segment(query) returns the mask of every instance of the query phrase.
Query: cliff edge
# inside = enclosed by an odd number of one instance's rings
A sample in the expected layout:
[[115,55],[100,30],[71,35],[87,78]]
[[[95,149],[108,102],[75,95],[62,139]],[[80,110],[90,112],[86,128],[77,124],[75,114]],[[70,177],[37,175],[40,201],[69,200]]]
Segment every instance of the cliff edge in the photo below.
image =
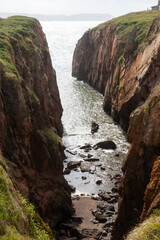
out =
[[160,73],[160,11],[148,11],[146,12],[132,13],[112,20],[87,31],[84,35],[78,42],[73,56],[72,75],[78,79],[85,81],[104,95],[104,110],[112,116],[122,127],[127,133],[131,146],[123,165],[124,176],[121,184],[118,216],[115,223],[112,235],[112,239],[119,240],[126,234],[128,230],[140,220],[144,219],[151,213],[154,208],[160,208],[160,202],[159,197],[160,192],[158,175],[159,173],[160,137],[160,124],[159,120],[160,108],[160,87],[159,83]]
[[[64,146],[60,137],[62,133],[62,126],[61,122],[62,108],[56,81],[56,75],[51,62],[49,51],[45,36],[39,23],[36,19],[24,17],[16,16],[0,21],[0,133],[0,149],[8,167],[8,173],[11,178],[15,188],[26,198],[35,204],[37,210],[45,221],[52,227],[65,218],[73,213],[70,192],[68,185],[63,176]],[[3,163],[0,163],[3,168]]]

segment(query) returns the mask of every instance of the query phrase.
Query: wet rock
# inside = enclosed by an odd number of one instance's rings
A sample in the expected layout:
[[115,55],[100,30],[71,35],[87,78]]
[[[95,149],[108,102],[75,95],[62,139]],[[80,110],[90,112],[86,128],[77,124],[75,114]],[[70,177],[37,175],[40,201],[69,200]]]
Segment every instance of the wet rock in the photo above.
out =
[[69,188],[72,193],[74,193],[76,190],[76,188],[70,185],[69,184]]
[[68,170],[69,169],[73,169],[78,167],[79,165],[80,167],[81,161],[70,161],[67,165]]
[[99,161],[99,158],[84,158],[84,161],[93,162]]
[[91,133],[93,134],[98,131],[99,127],[99,126],[96,122],[92,121],[91,126]]
[[117,199],[116,198],[113,198],[107,202],[112,204],[113,203],[117,203]]
[[111,191],[114,193],[117,193],[118,191],[118,189],[114,187],[114,189],[113,187]]
[[102,172],[103,171],[107,169],[105,167],[101,167]]
[[66,152],[70,153],[72,155],[76,155],[77,154],[76,150],[75,152],[73,152],[67,149]]
[[88,154],[87,158],[90,158],[94,156],[92,154]]
[[70,169],[66,168],[63,173],[65,175],[69,175],[71,171]]
[[111,216],[109,219],[108,217],[106,222],[102,227],[103,229],[107,229],[113,225],[113,218]]
[[80,198],[80,196],[78,195],[74,195],[73,197],[72,195],[72,200],[79,200]]
[[92,222],[94,224],[98,225],[99,223],[100,222],[94,219],[91,219],[90,222]]
[[114,155],[116,156],[114,157],[119,157],[121,155],[118,153]]
[[102,180],[97,180],[96,183],[97,185],[101,185],[102,184]]
[[74,171],[79,172],[78,168],[75,168]]
[[83,146],[79,148],[82,149],[90,149],[91,151],[92,146],[90,144],[86,144]]
[[98,201],[100,201],[102,199],[98,196],[92,196],[91,199]]
[[98,194],[104,201],[108,201],[111,200],[111,196],[109,194],[105,193],[100,193]]
[[113,211],[114,213],[115,209],[114,206],[110,204],[106,203],[106,204],[103,202],[98,202],[97,204],[97,208],[101,210],[102,211],[108,211],[106,210]]
[[90,164],[89,163],[81,162],[80,166],[81,172],[89,172],[90,170]]
[[94,215],[97,221],[101,223],[105,223],[107,219],[106,215],[100,212],[96,212]]
[[86,180],[88,178],[84,176],[80,177],[83,179],[81,180]]
[[95,150],[99,148],[106,149],[111,149],[115,150],[117,148],[116,144],[112,141],[104,141],[100,142],[93,146],[93,147]]

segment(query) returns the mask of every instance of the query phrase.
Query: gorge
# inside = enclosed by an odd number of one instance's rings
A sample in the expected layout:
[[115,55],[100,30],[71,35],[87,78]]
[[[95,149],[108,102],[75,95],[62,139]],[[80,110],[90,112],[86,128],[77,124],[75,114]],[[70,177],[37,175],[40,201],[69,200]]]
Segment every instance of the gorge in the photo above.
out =
[[118,215],[113,229],[112,236],[112,240],[119,240],[136,224],[139,219],[143,220],[152,213],[153,209],[159,208],[160,201],[159,196],[160,191],[159,187],[159,179],[155,176],[159,176],[159,148],[160,144],[159,117],[159,53],[160,49],[159,32],[159,11],[148,11],[146,12],[132,13],[112,20],[87,31],[79,41],[74,52],[72,75],[80,80],[84,80],[103,94],[104,94],[104,110],[112,116],[122,127],[127,133],[131,146],[123,165],[123,170],[124,176],[119,190],[120,194]]
[[[121,240],[137,223],[142,222],[149,217],[154,221],[153,211],[160,208],[160,187],[159,173],[160,163],[159,159],[160,133],[159,122],[160,107],[159,97],[160,91],[159,84],[160,52],[159,11],[146,11],[148,12],[132,13],[99,25],[93,22],[86,25],[79,23],[50,23],[42,22],[42,27],[37,20],[32,18],[15,16],[7,19],[0,19],[0,126],[1,133],[0,138],[0,239],[57,239],[104,239]],[[82,194],[83,205],[79,208],[87,207],[92,215],[96,213],[87,202],[88,196],[101,201],[93,203],[98,209],[107,208],[107,213],[112,218],[106,218],[105,213],[96,215],[103,215],[107,226],[106,231],[100,231],[100,235],[95,236],[99,223],[91,223],[96,229],[91,236],[77,235],[78,227],[71,225],[70,218],[74,213],[73,202],[75,203],[75,196],[70,196],[75,186],[78,197]],[[97,142],[105,140],[114,141],[114,149],[95,149]],[[64,225],[67,229],[60,229],[62,238],[55,234],[55,227],[63,222],[69,217],[69,224]],[[79,165],[68,174],[64,176],[63,161],[65,168],[76,160]],[[85,30],[87,30],[81,39],[77,43],[73,58],[72,73],[75,78],[71,78],[71,59],[75,42]],[[91,121],[96,121],[99,125],[98,132],[91,134]],[[121,167],[123,171],[123,177],[119,189],[119,204],[117,216],[117,187],[122,174]],[[90,159],[92,163],[87,163],[89,170],[82,172],[81,163],[85,164]],[[108,231],[113,222],[114,217],[115,223],[111,235]],[[127,141],[125,136],[119,125],[124,129],[131,145]],[[127,239],[139,239],[130,234]],[[55,71],[52,66],[52,62],[57,73],[57,81]],[[65,110],[62,118],[62,105]],[[109,206],[107,201],[113,202]],[[42,30],[46,33],[47,40]]]

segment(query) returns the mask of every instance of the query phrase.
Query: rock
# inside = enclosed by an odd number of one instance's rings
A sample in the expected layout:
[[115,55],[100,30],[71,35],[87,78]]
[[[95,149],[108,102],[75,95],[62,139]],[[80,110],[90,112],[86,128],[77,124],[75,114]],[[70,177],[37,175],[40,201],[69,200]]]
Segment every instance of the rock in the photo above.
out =
[[80,147],[80,149],[91,149],[93,147],[89,144],[85,144],[84,146]]
[[96,183],[97,185],[101,185],[102,184],[102,180],[97,180]]
[[118,191],[118,189],[114,187],[114,188],[111,189],[113,193],[117,193]]
[[84,161],[93,162],[99,161],[99,158],[85,158]]
[[95,170],[90,170],[89,172],[90,174],[94,174],[95,172]]
[[87,157],[88,158],[92,158],[94,156],[92,154],[88,154]]
[[74,152],[71,151],[67,149],[66,148],[66,152],[70,153],[72,155],[76,155],[78,153],[76,151]]
[[106,229],[112,226],[113,224],[113,219],[111,218],[107,218],[107,220],[103,226],[101,227],[104,229]]
[[79,165],[80,167],[81,161],[70,161],[67,165],[68,170],[69,169],[73,169],[78,167]]
[[76,188],[70,185],[69,184],[69,188],[72,193],[74,193],[76,190]]
[[81,172],[89,172],[90,170],[90,164],[83,162],[82,161],[80,166]]
[[81,180],[86,180],[88,178],[84,176],[80,177],[83,179]]
[[98,131],[99,127],[99,125],[93,121],[92,120],[91,128],[91,132],[92,134]]
[[65,175],[66,175],[70,174],[71,170],[67,168],[66,168],[63,173]]
[[97,208],[101,210],[102,211],[107,211],[108,210],[114,212],[115,210],[114,206],[110,204],[102,202],[98,202],[100,203],[97,203]]
[[116,144],[112,141],[103,141],[101,142],[100,142],[93,146],[94,149],[102,148],[103,149],[111,149],[115,150],[117,148]]
[[91,219],[90,222],[92,222],[94,224],[98,225],[99,223],[100,222],[94,219]]
[[106,215],[98,212],[97,211],[94,215],[97,221],[101,223],[105,223],[107,219]]
[[108,194],[104,193],[100,193],[98,195],[105,201],[107,201],[111,200],[111,196]]
[[117,198],[113,198],[109,200],[108,203],[112,204],[113,203],[117,203]]
[[104,171],[107,169],[105,167],[101,167],[101,170]]

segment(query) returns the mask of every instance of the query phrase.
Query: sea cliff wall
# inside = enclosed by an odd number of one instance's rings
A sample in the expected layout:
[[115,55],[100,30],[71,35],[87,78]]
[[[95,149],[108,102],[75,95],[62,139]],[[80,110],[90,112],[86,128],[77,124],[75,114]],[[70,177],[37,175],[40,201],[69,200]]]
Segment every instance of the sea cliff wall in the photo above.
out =
[[62,133],[62,126],[61,122],[62,108],[56,81],[56,75],[51,62],[49,51],[45,36],[38,21],[31,18],[14,16],[5,20],[1,19],[0,24],[0,134],[0,148],[3,156],[6,160],[8,171],[16,188],[27,198],[36,205],[38,211],[45,221],[52,227],[65,218],[73,213],[70,192],[68,185],[63,176],[63,172],[64,146],[60,137]]
[[112,20],[87,31],[77,44],[73,58],[73,65],[72,72],[73,76],[80,80],[84,80],[103,94],[104,94],[104,110],[112,116],[122,127],[127,133],[131,146],[123,165],[124,176],[121,184],[118,215],[113,230],[112,239],[116,240],[120,240],[134,224],[138,222],[140,218],[144,219],[151,213],[154,208],[158,208],[160,203],[159,198],[159,183],[158,176],[159,172],[158,168],[159,164],[160,146],[160,128],[159,126],[160,102],[159,98],[160,92],[159,80],[160,76],[160,28],[159,21],[160,13],[157,11],[146,11],[148,12],[133,13]]

